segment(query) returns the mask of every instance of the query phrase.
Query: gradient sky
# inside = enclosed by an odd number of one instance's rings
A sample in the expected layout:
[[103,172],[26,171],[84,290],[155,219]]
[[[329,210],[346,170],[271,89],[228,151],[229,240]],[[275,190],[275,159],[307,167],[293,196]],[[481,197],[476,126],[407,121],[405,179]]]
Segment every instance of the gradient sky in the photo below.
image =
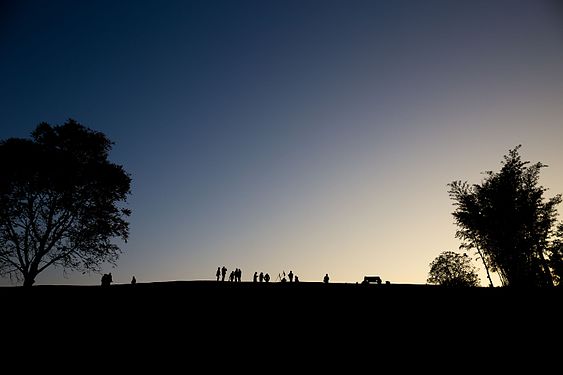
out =
[[[244,280],[250,280],[254,271],[269,272],[275,280],[279,272],[292,270],[303,281],[321,281],[326,272],[334,282],[355,282],[372,273],[394,283],[426,283],[430,262],[444,250],[458,250],[447,183],[459,179],[479,184],[484,170],[500,170],[502,156],[519,143],[524,159],[550,165],[542,173],[541,184],[549,188],[548,197],[563,191],[563,7],[555,1],[433,1],[326,1],[73,1],[39,1],[3,1],[0,6],[0,139],[28,136],[38,123],[63,124],[69,117],[106,135],[116,143],[109,159],[124,166],[132,176],[130,239],[115,269],[108,267],[117,283],[128,283],[134,273],[138,281],[213,279],[217,266],[242,267]],[[37,284],[99,284],[99,275],[66,274],[56,268],[38,276]]]

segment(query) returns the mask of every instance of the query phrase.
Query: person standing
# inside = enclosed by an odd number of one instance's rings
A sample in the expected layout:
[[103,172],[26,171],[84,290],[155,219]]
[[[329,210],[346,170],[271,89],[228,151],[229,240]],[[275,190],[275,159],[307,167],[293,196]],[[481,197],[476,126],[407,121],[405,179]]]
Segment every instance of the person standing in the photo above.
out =
[[325,275],[323,279],[323,282],[326,284],[330,283],[329,282],[329,277],[328,273],[326,274]]
[[221,271],[220,267],[218,267],[216,273],[216,280],[219,281],[221,275]]

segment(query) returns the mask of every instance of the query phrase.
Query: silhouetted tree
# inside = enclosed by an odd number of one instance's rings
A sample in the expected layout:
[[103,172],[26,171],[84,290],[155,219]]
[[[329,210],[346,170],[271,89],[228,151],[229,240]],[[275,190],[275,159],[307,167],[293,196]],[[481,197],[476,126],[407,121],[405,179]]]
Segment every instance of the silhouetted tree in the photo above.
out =
[[130,210],[122,206],[130,192],[130,177],[121,166],[108,162],[108,154],[113,144],[104,134],[85,127],[73,120],[68,120],[64,125],[54,126],[42,122],[32,133],[32,139],[11,138],[0,142],[0,250],[0,275],[22,280],[24,286],[32,286],[38,274],[50,266],[59,266],[67,270],[100,271],[100,266],[104,261],[114,265],[122,250],[111,240],[117,236],[126,242],[130,224],[124,219],[130,215]]
[[559,286],[563,286],[563,221],[558,226],[555,234],[551,244],[548,249],[549,259],[549,265],[552,271],[553,276],[555,284]]
[[428,276],[427,282],[431,284],[437,284],[445,286],[454,286],[467,287],[478,286],[481,284],[475,268],[471,263],[470,257],[465,254],[460,254],[450,251],[444,251],[430,264],[429,278]]
[[466,182],[456,181],[449,184],[449,195],[455,202],[456,210],[452,213],[459,228],[455,236],[462,240],[461,249],[475,249],[483,261],[491,284],[489,270],[498,273],[504,286],[554,286],[553,265],[557,266],[556,252],[550,251],[554,247],[548,242],[552,236],[557,214],[556,205],[561,202],[561,194],[545,201],[543,195],[547,189],[538,185],[540,170],[547,166],[541,163],[531,164],[527,161],[522,161],[519,153],[520,145],[505,154],[501,170],[497,173],[490,171],[485,172],[486,177],[480,185],[470,185]]

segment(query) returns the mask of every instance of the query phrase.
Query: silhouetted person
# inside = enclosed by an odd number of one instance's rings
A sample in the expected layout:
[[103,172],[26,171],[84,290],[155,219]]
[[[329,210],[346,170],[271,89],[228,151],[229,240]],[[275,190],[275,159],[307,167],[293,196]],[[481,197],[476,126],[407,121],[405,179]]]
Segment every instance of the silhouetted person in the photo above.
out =
[[134,285],[136,284],[136,279],[134,275],[132,277],[131,284]]
[[225,280],[227,269],[224,265],[221,270],[222,280],[222,281],[226,281]]
[[292,271],[290,270],[289,274],[288,272],[288,277],[290,282],[293,282],[293,279],[294,275]]
[[297,275],[295,275],[295,280],[294,280],[296,283],[299,282],[299,279]]
[[263,282],[264,278],[264,276],[263,272],[260,272],[259,279],[260,282]]
[[109,286],[113,281],[112,277],[111,272],[107,274],[104,274],[101,279],[101,285],[104,286]]
[[222,268],[218,267],[216,273],[216,277],[217,281],[219,281],[221,274],[221,269]]
[[258,274],[259,273],[255,272],[253,278],[253,282],[257,282],[258,278]]
[[326,274],[325,275],[323,279],[324,284],[325,283],[329,283],[329,277],[328,273]]
[[270,278],[269,274],[267,272],[264,276],[264,279],[266,283],[269,282]]
[[235,272],[236,271],[232,270],[229,276],[229,281],[232,282],[234,281],[235,277]]

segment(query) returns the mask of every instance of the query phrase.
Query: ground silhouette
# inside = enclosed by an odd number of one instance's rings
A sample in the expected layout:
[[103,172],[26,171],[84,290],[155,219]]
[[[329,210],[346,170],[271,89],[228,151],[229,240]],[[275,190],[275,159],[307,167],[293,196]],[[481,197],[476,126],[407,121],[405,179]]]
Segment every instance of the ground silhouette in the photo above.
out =
[[452,288],[431,285],[338,283],[308,282],[218,282],[214,279],[209,281],[140,282],[103,286],[60,286],[38,285],[32,288],[14,287],[0,287],[3,315],[10,318],[10,324],[6,326],[5,337],[27,337],[36,334],[38,325],[50,327],[48,338],[56,337],[66,345],[93,340],[102,340],[101,346],[118,353],[131,344],[150,355],[155,347],[162,351],[179,350],[192,362],[210,351],[224,359],[236,354],[238,358],[269,358],[274,363],[291,364],[292,359],[318,366],[318,361],[326,361],[326,352],[338,360],[345,361],[352,356],[359,356],[359,365],[377,356],[397,353],[401,355],[440,350],[440,355],[444,356],[444,344],[449,352],[462,356],[491,337],[501,337],[505,347],[521,348],[531,342],[545,342],[546,337],[560,337],[562,329],[560,319],[546,321],[546,317],[559,316],[562,289]]
[[[474,320],[493,311],[495,315],[518,316],[533,308],[543,312],[560,310],[558,305],[563,295],[563,288],[549,288],[523,289],[478,287],[468,288],[418,284],[325,283],[321,282],[271,283],[246,281],[236,283],[212,281],[201,281],[136,282],[136,284],[113,284],[108,286],[38,285],[28,289],[21,287],[0,287],[0,295],[4,306],[10,306],[15,310],[31,301],[37,306],[49,306],[51,311],[70,309],[81,309],[84,314],[95,314],[104,319],[103,310],[109,306],[112,312],[130,310],[141,316],[155,313],[172,318],[179,313],[186,319],[192,315],[209,318],[218,317],[225,320],[225,315],[235,318],[253,314],[258,315],[265,313],[274,319],[281,318],[288,320],[309,315],[338,320],[348,318],[356,320],[360,317],[369,321],[375,319],[397,320],[402,318],[415,319],[422,317],[430,318],[450,314],[460,317],[474,315]],[[294,311],[288,315],[288,309]]]

